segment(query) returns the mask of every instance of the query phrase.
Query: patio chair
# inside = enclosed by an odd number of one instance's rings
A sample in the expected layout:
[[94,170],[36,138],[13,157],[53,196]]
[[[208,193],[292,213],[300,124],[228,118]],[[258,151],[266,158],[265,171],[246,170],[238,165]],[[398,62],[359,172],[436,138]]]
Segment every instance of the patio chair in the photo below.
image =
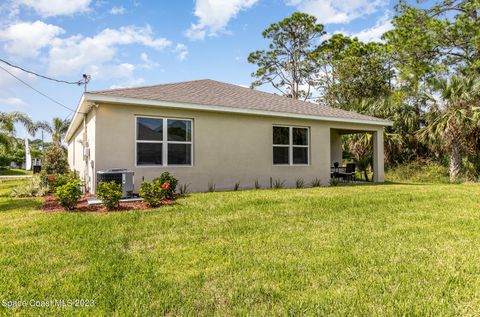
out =
[[336,178],[338,177],[339,169],[339,162],[334,162],[333,167],[331,167],[331,173],[330,177],[332,178]]
[[347,163],[345,168],[345,172],[340,172],[339,171],[338,176],[346,181],[355,181],[355,175],[356,165],[353,163]]

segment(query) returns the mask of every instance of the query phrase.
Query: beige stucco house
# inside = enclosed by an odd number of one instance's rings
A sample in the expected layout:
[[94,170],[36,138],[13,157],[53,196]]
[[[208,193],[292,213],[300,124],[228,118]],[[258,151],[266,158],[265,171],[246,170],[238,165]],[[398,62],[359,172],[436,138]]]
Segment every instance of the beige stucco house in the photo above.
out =
[[331,168],[334,162],[342,162],[341,136],[348,133],[365,132],[373,134],[374,143],[374,182],[384,182],[383,129],[392,122],[351,112],[293,99],[212,80],[193,81],[142,87],[88,92],[83,95],[66,136],[68,147],[68,159],[71,169],[77,171],[85,181],[88,190],[95,191],[96,171],[114,168],[125,168],[135,171],[135,190],[139,187],[142,179],[151,180],[167,170],[177,177],[180,183],[188,183],[191,191],[207,191],[209,184],[214,184],[217,190],[231,190],[237,182],[241,188],[253,188],[256,180],[264,187],[269,187],[271,179],[283,180],[288,187],[294,187],[296,179],[303,178],[306,184],[317,177],[325,185],[329,184]]

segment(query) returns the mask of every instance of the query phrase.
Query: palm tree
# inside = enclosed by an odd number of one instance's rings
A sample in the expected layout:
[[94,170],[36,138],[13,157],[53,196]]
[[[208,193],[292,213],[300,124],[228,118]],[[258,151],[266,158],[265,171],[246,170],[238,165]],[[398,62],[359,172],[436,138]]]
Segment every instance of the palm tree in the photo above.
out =
[[37,130],[37,127],[27,115],[20,112],[9,112],[11,113],[4,112],[0,112],[0,144],[8,149],[11,145],[11,144],[16,132],[15,127],[15,123],[21,123],[26,129],[29,134],[34,135]]
[[55,146],[56,145],[60,145],[62,140],[65,136],[67,131],[70,124],[70,120],[67,119],[63,120],[55,116],[52,120],[52,124],[46,121],[42,121],[37,123],[37,128],[42,130],[46,132],[52,136],[52,140]]
[[440,94],[440,102],[435,98],[431,98],[434,104],[429,112],[426,116],[426,126],[419,131],[419,137],[424,141],[434,146],[439,145],[447,151],[450,157],[449,169],[450,181],[455,182],[460,174],[462,163],[462,157],[465,151],[470,145],[471,136],[479,124],[479,114],[478,109],[480,93],[480,78],[476,77],[452,76],[449,81],[443,79],[437,83],[437,90]]
[[[365,98],[357,100],[353,100],[349,105],[350,110],[360,113],[386,119],[393,121],[393,126],[385,128],[384,137],[385,144],[384,149],[385,159],[387,162],[394,163],[399,160],[408,159],[405,154],[408,154],[416,126],[419,119],[414,107],[408,105],[389,98],[378,99]],[[365,175],[366,180],[368,181],[367,172],[373,161],[373,142],[370,134],[366,133],[358,134],[347,135],[343,138],[344,146],[352,155],[354,160],[358,167]]]
[[372,166],[373,158],[373,150],[372,139],[371,134],[365,133],[356,133],[354,134],[344,135],[343,139],[345,147],[352,156],[354,162],[359,170],[364,173],[365,180],[369,182],[368,173],[369,168]]
[[[393,127],[385,127],[385,159],[389,162],[393,162],[400,155],[405,155],[412,146],[414,133],[416,130],[420,119],[415,107],[405,103],[397,96],[395,97],[374,100],[372,99],[362,99],[354,109],[357,112],[372,116],[389,120],[393,122]],[[409,159],[404,157],[403,159]]]

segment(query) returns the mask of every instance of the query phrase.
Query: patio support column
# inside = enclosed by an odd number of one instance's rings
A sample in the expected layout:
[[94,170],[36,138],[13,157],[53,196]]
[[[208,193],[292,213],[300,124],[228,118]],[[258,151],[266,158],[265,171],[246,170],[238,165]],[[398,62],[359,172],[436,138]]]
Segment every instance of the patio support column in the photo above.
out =
[[343,155],[342,142],[342,137],[338,132],[338,131],[331,129],[330,132],[330,141],[331,161],[330,166],[334,166],[332,165],[336,162],[338,162],[341,166],[342,162]]
[[373,169],[374,173],[373,178],[373,182],[378,183],[384,183],[384,139],[383,130],[373,132]]

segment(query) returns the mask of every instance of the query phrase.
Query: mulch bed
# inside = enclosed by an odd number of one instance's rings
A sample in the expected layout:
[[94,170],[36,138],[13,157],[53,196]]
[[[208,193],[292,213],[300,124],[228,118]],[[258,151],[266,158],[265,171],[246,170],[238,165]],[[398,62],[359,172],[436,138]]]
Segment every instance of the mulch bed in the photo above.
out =
[[[103,204],[93,205],[88,205],[87,199],[96,196],[92,194],[84,194],[80,199],[73,211],[78,212],[104,212],[119,211],[138,210],[153,209],[146,204],[146,203],[142,201],[134,202],[121,202],[118,208],[111,210],[107,210]],[[49,194],[44,196],[45,200],[43,205],[42,210],[49,212],[64,211],[54,195]],[[175,203],[175,200],[163,200],[163,205],[171,205]]]

